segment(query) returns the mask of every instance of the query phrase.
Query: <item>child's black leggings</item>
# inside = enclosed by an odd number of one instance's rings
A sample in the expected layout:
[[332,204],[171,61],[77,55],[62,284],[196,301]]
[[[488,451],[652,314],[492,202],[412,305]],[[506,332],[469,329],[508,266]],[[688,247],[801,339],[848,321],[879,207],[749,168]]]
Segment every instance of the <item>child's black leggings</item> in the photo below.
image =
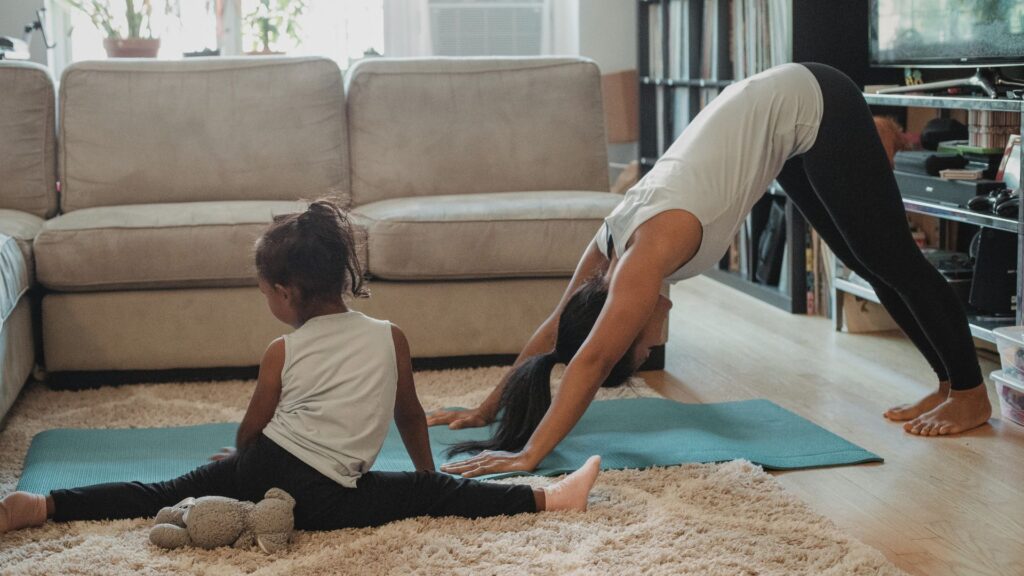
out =
[[205,465],[176,479],[149,484],[139,482],[111,483],[51,492],[55,505],[54,521],[113,519],[155,516],[162,507],[171,506],[188,497],[214,495],[259,502],[269,488],[277,487],[287,491],[295,500],[295,528],[306,530],[329,530],[352,527],[378,526],[400,519],[419,516],[456,516],[474,518],[536,511],[533,489],[528,486],[473,481],[431,472],[370,472],[360,477],[356,488],[345,488],[312,468],[261,434],[248,448],[232,457]]
[[814,146],[804,154],[788,161],[777,179],[791,199],[832,250],[846,265],[871,284],[883,305],[928,361],[941,381],[949,381],[953,390],[971,389],[983,382],[965,311],[949,284],[925,258],[911,237],[899,190],[867,105],[859,88],[844,74],[824,64],[804,63],[819,82],[824,103],[822,120]]

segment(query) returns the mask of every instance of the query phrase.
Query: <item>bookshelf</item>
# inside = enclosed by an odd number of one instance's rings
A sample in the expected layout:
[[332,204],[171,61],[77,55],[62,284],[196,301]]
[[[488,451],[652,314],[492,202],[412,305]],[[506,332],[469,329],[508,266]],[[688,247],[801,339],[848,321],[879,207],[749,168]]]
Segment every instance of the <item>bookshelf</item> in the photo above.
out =
[[[861,0],[833,0],[827,3],[813,0],[638,0],[638,61],[640,121],[639,158],[642,173],[648,170],[702,108],[730,83],[781,63],[812,61],[826,63],[848,74],[858,85],[891,83],[900,71],[875,69],[868,67],[868,3]],[[830,299],[817,283],[818,276],[817,242],[802,216],[777,185],[753,209],[730,253],[707,276],[791,313],[807,313],[809,308],[830,306]],[[780,269],[758,274],[756,256],[769,221],[776,237],[784,237]],[[784,224],[770,216],[773,211],[784,216]]]

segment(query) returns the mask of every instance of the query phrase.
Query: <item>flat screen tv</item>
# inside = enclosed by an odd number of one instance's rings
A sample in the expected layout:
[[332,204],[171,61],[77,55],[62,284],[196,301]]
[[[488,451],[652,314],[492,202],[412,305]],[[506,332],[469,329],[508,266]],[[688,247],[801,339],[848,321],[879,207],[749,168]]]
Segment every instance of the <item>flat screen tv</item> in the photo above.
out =
[[951,67],[976,67],[1024,65],[1024,0],[870,0],[869,36],[871,63],[877,66]]

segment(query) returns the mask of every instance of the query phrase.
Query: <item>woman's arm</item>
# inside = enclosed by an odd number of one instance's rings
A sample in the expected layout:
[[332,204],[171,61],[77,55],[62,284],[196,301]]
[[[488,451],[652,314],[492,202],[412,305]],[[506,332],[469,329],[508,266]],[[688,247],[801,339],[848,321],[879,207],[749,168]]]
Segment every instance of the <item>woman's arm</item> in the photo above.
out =
[[436,470],[430,448],[425,414],[416,394],[409,345],[404,333],[396,326],[392,325],[392,336],[395,348],[398,374],[398,379],[394,412],[394,418],[404,444],[416,470]]
[[428,425],[448,424],[451,429],[485,426],[494,420],[502,393],[510,375],[516,367],[529,357],[551,351],[554,347],[559,317],[563,308],[579,287],[588,279],[605,267],[609,261],[598,249],[596,239],[591,241],[581,258],[572,278],[555,310],[538,328],[524,347],[514,364],[504,375],[497,385],[479,407],[471,410],[459,411],[440,410],[431,412],[428,418]]
[[702,234],[699,222],[691,213],[671,210],[653,218],[636,230],[630,247],[614,269],[607,302],[590,335],[568,366],[552,405],[521,452],[485,452],[464,461],[442,466],[443,471],[470,477],[516,470],[533,470],[575,426],[612,368],[630,349],[637,337],[650,320],[658,300],[661,286],[665,278],[691,259],[699,248]]
[[273,341],[265,352],[261,361],[257,383],[245,415],[239,427],[236,438],[236,444],[237,450],[242,450],[254,440],[271,420],[280,400],[281,390],[281,375],[285,358],[285,345],[283,337]]

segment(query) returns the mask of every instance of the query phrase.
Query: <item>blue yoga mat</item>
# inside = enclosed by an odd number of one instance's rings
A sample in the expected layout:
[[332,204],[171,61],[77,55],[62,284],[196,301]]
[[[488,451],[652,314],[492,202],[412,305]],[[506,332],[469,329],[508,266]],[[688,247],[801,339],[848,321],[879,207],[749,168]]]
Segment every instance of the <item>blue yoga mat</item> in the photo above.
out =
[[[645,398],[593,402],[571,434],[543,461],[534,474],[555,475],[577,468],[591,454],[602,454],[604,469],[640,468],[746,459],[770,469],[798,469],[882,461],[881,458],[766,400],[756,400],[710,404],[682,404],[665,399]],[[150,482],[173,478],[205,463],[210,455],[233,443],[237,424],[225,423],[173,428],[133,429],[54,429],[37,434],[31,443],[18,489],[41,493],[54,489],[105,482],[135,480]],[[489,437],[487,428],[453,431],[441,426],[429,429],[436,464],[448,461],[443,452],[453,443]],[[381,471],[412,470],[412,464],[393,425],[373,469]]]

